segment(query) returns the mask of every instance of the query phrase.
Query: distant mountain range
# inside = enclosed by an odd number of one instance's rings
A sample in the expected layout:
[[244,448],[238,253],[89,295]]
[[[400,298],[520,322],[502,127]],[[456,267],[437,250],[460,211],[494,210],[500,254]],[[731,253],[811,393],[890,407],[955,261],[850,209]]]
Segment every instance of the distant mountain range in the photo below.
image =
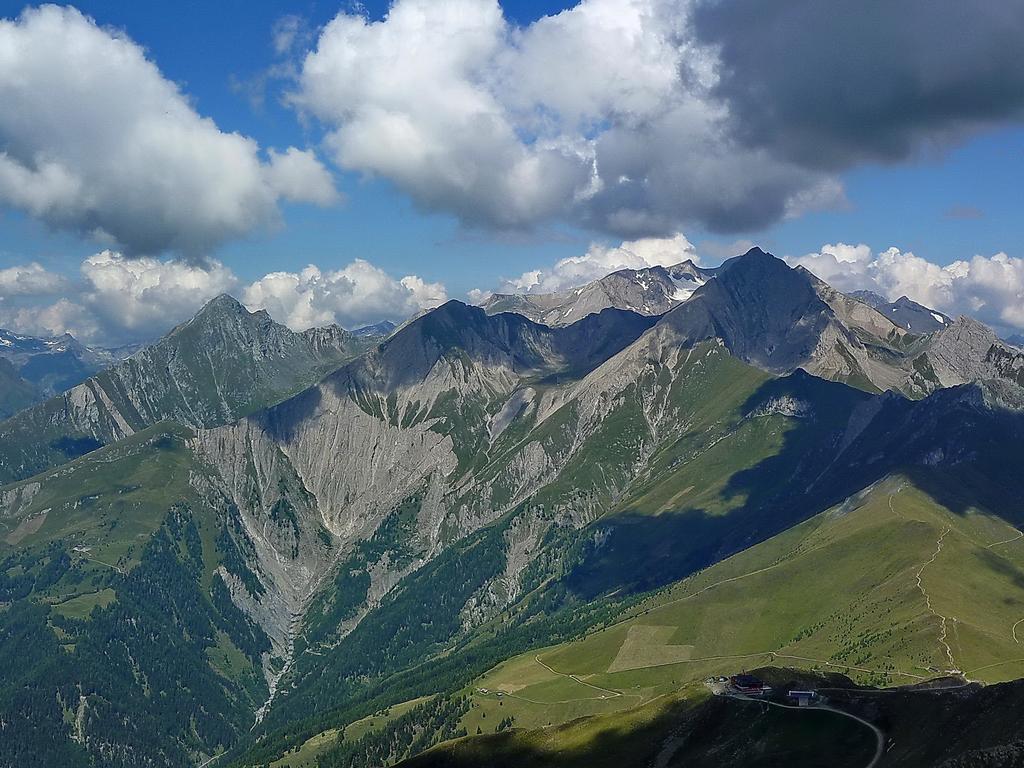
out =
[[850,296],[870,305],[898,325],[907,330],[917,334],[930,333],[942,329],[951,322],[950,318],[934,310],[928,308],[911,300],[903,295],[894,302],[889,302],[882,296],[871,291],[862,290],[851,292]]
[[492,295],[482,306],[488,313],[513,312],[550,325],[560,325],[609,306],[646,315],[661,315],[690,341],[719,337],[737,357],[767,370],[784,374],[801,367],[816,375],[873,391],[895,389],[913,396],[977,379],[1007,377],[1021,382],[1019,351],[999,340],[991,330],[967,317],[954,320],[903,297],[892,303],[867,290],[843,295],[801,268],[793,269],[758,249],[729,261],[714,269],[702,269],[687,261],[673,267],[618,271],[578,289],[556,294]]
[[383,320],[375,324],[360,327],[352,330],[352,334],[358,337],[385,337],[391,334],[397,327],[395,323],[387,320]]
[[[152,346],[0,424],[0,633],[0,758],[68,765],[382,766],[421,754],[421,765],[560,764],[571,757],[643,742],[657,765],[733,754],[757,731],[771,761],[815,753],[805,729],[748,730],[747,702],[709,698],[703,679],[761,666],[765,675],[827,687],[808,670],[839,672],[870,690],[938,678],[992,683],[1024,677],[1015,621],[1024,615],[1024,510],[1017,501],[1024,442],[1024,353],[973,320],[841,293],[807,272],[754,248],[711,271],[691,265],[619,272],[568,293],[491,297],[482,308],[451,301],[401,325],[351,333],[335,327],[296,333],[222,295]],[[851,712],[902,735],[920,700],[912,697],[888,712],[846,703]],[[944,740],[950,760],[1010,747],[997,731],[980,740]],[[838,765],[861,765],[865,726],[833,732],[850,743]],[[708,743],[686,736],[700,722],[724,724]],[[913,765],[914,754],[900,737],[889,764]]]
[[132,354],[137,348],[127,347],[108,349],[84,346],[68,333],[58,337],[42,338],[20,335],[0,328],[0,362],[0,376],[5,384],[0,391],[0,418],[4,418],[29,405],[59,393],[76,385],[92,374]]
[[165,338],[0,425],[0,479],[23,478],[110,442],[127,437],[164,420],[192,427],[210,427],[230,422],[251,411],[304,388],[328,370],[364,351],[377,338],[371,335],[356,336],[336,326],[296,333],[273,321],[266,312],[250,313],[232,297],[222,295],[209,302],[193,319],[175,328]]
[[555,327],[571,324],[590,314],[609,308],[627,309],[643,315],[652,316],[664,314],[687,299],[715,273],[714,269],[700,268],[688,260],[671,267],[656,266],[637,270],[620,270],[581,287],[554,293],[508,294],[494,293],[481,306],[490,314],[513,312],[523,315],[536,322]]

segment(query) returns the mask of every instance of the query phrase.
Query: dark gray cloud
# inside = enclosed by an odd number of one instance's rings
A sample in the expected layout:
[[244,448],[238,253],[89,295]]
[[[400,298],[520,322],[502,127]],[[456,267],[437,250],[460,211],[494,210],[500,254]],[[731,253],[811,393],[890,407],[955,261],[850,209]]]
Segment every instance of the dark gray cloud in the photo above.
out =
[[737,144],[712,120],[694,119],[691,111],[681,110],[666,113],[650,125],[629,130],[616,128],[605,133],[596,144],[597,167],[602,184],[581,214],[585,224],[626,237],[669,234],[689,222],[700,222],[708,231],[719,233],[732,233],[756,230],[770,225],[792,212],[835,205],[843,200],[841,187],[827,176],[778,159],[766,151]]
[[698,39],[719,48],[719,81],[714,92],[728,103],[735,135],[747,145],[770,148],[777,155],[809,167],[836,170],[864,161],[894,162],[963,138],[979,130],[1024,116],[1024,0],[986,0],[974,3],[961,0],[716,0],[698,6],[692,19]]

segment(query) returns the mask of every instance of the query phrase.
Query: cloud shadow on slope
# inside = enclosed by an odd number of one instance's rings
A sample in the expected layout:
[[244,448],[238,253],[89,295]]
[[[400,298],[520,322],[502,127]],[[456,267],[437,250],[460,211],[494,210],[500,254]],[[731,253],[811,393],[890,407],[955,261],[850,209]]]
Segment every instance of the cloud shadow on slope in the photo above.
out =
[[[632,510],[611,515],[596,523],[596,532],[579,547],[576,564],[566,577],[566,584],[576,596],[589,600],[602,594],[640,592],[662,587],[771,537],[831,507],[889,475],[902,474],[937,503],[960,516],[975,508],[997,515],[1016,526],[1024,520],[1024,508],[1017,490],[1020,467],[1024,466],[1024,413],[984,404],[975,385],[944,390],[922,401],[910,401],[895,395],[872,396],[801,372],[767,382],[745,402],[743,413],[752,414],[802,403],[809,407],[802,416],[793,416],[778,453],[732,475],[722,493],[723,499],[742,499],[741,505],[725,514],[712,514],[702,508],[686,508],[654,515]],[[852,439],[847,424],[873,415]]]

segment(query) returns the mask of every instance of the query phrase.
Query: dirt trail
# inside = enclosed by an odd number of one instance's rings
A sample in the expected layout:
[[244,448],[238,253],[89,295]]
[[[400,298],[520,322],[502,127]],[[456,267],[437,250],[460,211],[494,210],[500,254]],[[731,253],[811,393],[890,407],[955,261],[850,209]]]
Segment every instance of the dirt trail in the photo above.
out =
[[638,694],[624,694],[623,692],[604,688],[594,685],[581,679],[576,675],[564,673],[555,670],[541,660],[538,654],[535,658],[536,663],[552,674],[566,678],[585,686],[608,695],[600,698],[612,698],[625,696],[642,697]]
[[738,700],[767,704],[778,708],[803,712],[816,710],[830,712],[853,720],[871,729],[876,739],[876,750],[871,760],[866,764],[865,768],[875,768],[884,754],[886,739],[884,732],[876,725],[865,719],[844,710],[826,705],[815,705],[802,707],[794,705],[789,705],[764,699],[757,699],[745,696],[733,694],[728,694],[729,697]]
[[943,647],[950,666],[947,672],[952,673],[959,673],[951,648],[948,642],[948,621],[947,617],[939,613],[934,609],[929,595],[923,584],[922,577],[925,570],[929,565],[933,564],[941,552],[944,539],[951,529],[948,525],[940,535],[936,543],[936,548],[930,559],[921,566],[916,575],[916,585],[925,600],[928,611],[939,620],[941,629],[939,638],[939,642]]
[[994,543],[986,546],[986,549],[991,549],[997,546],[1014,542],[1024,537],[1024,531],[1018,531],[1016,536],[1000,541]]

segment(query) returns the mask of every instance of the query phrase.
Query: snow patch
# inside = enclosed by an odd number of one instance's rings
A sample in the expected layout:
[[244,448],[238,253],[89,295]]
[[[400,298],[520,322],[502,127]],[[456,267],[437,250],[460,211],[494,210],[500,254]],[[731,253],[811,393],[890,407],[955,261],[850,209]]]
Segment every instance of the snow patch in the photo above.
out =
[[681,302],[688,300],[699,286],[704,284],[706,281],[691,275],[687,275],[681,278],[671,277],[671,279],[675,289],[670,298],[674,301]]

